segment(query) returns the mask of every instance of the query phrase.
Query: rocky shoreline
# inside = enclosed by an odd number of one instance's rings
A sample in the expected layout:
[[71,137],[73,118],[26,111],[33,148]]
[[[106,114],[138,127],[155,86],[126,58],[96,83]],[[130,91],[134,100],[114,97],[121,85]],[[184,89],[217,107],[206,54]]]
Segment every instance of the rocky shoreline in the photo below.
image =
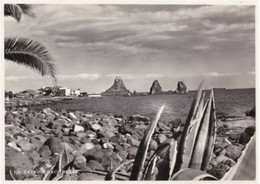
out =
[[[5,146],[6,174],[6,180],[42,180],[43,177],[57,161],[60,153],[65,146],[68,153],[70,160],[75,160],[73,167],[84,172],[75,172],[70,174],[72,180],[104,180],[105,174],[109,169],[135,157],[140,141],[150,122],[148,117],[137,115],[128,116],[97,113],[85,113],[78,111],[70,112],[63,110],[56,112],[47,107],[40,112],[36,112],[23,107],[6,111],[5,132]],[[230,134],[229,127],[220,123],[217,132],[217,137],[214,148],[214,152],[207,170],[207,172],[215,176],[220,179],[236,162],[252,134],[254,134],[254,127],[249,127],[242,132],[235,134]],[[169,122],[159,122],[150,145],[148,157],[153,154],[157,147],[167,139],[172,137],[176,132],[176,128],[182,123],[179,118]],[[128,177],[132,167],[130,163],[119,171],[123,177]]]

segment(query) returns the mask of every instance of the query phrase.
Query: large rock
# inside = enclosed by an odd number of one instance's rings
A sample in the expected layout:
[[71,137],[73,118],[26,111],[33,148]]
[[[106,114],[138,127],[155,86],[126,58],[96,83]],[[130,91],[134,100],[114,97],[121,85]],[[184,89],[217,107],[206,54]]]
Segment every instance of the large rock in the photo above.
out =
[[6,176],[6,180],[13,180],[10,176],[10,172],[11,172],[16,180],[22,180],[33,177],[30,171],[33,171],[33,165],[32,160],[29,159],[28,155],[20,153],[15,150],[7,147],[5,151],[5,164]]
[[239,139],[239,143],[245,145],[249,142],[252,136],[254,135],[255,129],[254,127],[247,127],[244,132],[242,132]]
[[188,93],[187,87],[186,86],[184,82],[182,81],[178,81],[177,88],[175,91],[175,93]]
[[104,92],[100,94],[103,96],[125,96],[130,94],[130,91],[127,89],[122,80],[120,77],[116,77],[114,81],[114,83],[111,88],[110,88]]
[[255,107],[250,110],[246,112],[246,116],[256,117],[255,116]]
[[44,145],[48,146],[50,150],[52,153],[53,154],[59,154],[62,150],[62,145],[60,139],[59,139],[56,137],[50,137],[52,138],[48,138],[44,144]]
[[226,156],[230,158],[235,161],[241,156],[242,152],[242,148],[238,146],[232,145],[230,145],[226,147],[227,153],[226,151]]
[[151,95],[156,94],[161,94],[163,91],[158,81],[156,79],[152,84],[152,86],[151,86],[149,94]]

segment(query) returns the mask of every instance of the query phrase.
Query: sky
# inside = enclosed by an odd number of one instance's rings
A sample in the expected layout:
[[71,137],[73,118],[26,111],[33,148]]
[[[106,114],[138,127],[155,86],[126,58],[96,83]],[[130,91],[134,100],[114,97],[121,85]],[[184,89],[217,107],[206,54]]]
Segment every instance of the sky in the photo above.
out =
[[[19,24],[13,18],[5,17],[5,37],[28,37],[38,41],[45,45],[55,61],[58,85],[74,89],[80,89],[89,93],[100,93],[112,86],[115,77],[120,76],[129,90],[142,92],[149,91],[153,81],[158,80],[164,90],[176,90],[178,80],[184,82],[189,90],[197,89],[202,80],[205,88],[215,87],[234,88],[250,88],[255,87],[255,6],[225,6],[217,5],[213,6],[183,5],[31,5],[36,16],[35,18],[23,17]],[[5,66],[5,89],[17,92],[27,89],[38,89],[42,86],[53,86],[55,82],[49,77],[43,76],[35,70],[6,61]]]

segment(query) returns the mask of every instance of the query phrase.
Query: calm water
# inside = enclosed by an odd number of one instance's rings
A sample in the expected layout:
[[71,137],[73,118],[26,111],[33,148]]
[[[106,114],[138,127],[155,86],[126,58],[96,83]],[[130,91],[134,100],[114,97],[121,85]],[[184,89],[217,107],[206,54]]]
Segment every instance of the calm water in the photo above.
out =
[[[67,101],[59,102],[55,104],[46,105],[54,110],[59,110],[63,108],[70,110],[79,110],[85,112],[97,112],[117,114],[123,114],[128,115],[139,114],[147,116],[153,118],[161,105],[165,104],[165,108],[161,117],[160,121],[169,121],[178,118],[185,120],[190,108],[195,92],[191,92],[188,94],[184,94],[160,95],[144,96],[122,97],[109,97],[93,98],[79,99]],[[250,110],[255,104],[255,89],[228,89],[226,90],[215,90],[214,93],[215,94],[216,110],[218,112],[224,112],[230,115],[245,116],[245,111]],[[31,109],[39,110],[47,106],[36,106]]]

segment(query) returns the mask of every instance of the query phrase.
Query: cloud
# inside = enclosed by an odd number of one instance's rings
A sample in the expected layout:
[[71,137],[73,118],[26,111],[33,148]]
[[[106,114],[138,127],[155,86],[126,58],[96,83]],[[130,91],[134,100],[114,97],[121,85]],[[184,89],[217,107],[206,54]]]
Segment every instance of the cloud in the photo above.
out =
[[[71,75],[58,75],[56,76],[58,80],[58,81],[62,81],[66,80],[66,81],[83,80],[96,80],[100,78],[101,77],[100,74],[95,74],[81,73],[83,74]],[[46,80],[42,78],[44,77],[36,76],[8,76],[4,78],[6,79],[4,80],[12,82],[17,82],[25,80],[31,81],[44,80]]]
[[57,75],[57,79],[60,80],[67,80],[71,81],[78,80],[96,80],[100,78],[100,74],[93,73],[95,74],[81,73],[83,74],[71,75]]
[[155,74],[149,73],[151,74],[107,74],[107,77],[110,78],[120,77],[125,80],[129,80],[144,79],[148,79],[161,78],[165,76],[166,75],[160,74]]

